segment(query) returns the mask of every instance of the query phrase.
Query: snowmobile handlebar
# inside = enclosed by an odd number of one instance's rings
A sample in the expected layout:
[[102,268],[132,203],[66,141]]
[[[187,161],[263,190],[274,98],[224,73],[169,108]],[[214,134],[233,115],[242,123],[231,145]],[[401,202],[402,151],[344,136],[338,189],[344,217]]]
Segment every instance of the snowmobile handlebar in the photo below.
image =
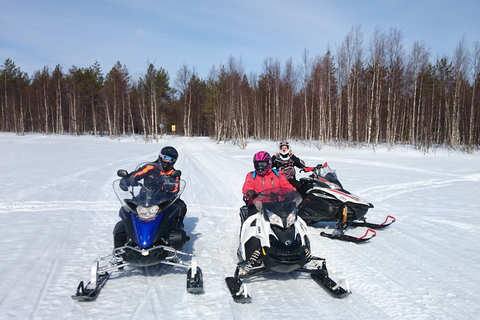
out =
[[316,170],[318,171],[319,170],[328,166],[329,165],[325,162],[324,164],[318,164],[314,167],[305,167],[300,169],[300,172],[310,172]]

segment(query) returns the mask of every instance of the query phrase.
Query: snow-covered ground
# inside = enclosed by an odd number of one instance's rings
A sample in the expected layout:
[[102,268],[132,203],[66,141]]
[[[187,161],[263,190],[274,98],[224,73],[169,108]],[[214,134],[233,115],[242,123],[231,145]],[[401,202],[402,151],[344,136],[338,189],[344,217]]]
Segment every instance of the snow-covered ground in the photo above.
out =
[[[376,205],[367,215],[368,221],[380,222],[389,214],[398,219],[390,228],[376,232],[378,236],[363,245],[331,240],[320,236],[319,232],[333,224],[310,227],[313,254],[326,258],[332,278],[346,278],[353,293],[342,301],[334,299],[306,275],[277,274],[250,280],[248,286],[253,302],[248,305],[234,304],[223,278],[234,274],[239,226],[238,208],[242,205],[241,188],[247,173],[253,169],[252,156],[258,150],[273,152],[277,149],[275,142],[250,141],[245,151],[232,144],[216,144],[209,138],[164,137],[157,143],[146,143],[139,138],[118,139],[30,134],[24,136],[2,133],[0,140],[0,319],[374,319],[473,319],[480,314],[480,187],[480,156],[442,149],[425,154],[406,146],[345,149],[329,147],[320,150],[305,143],[292,141],[293,151],[310,166],[327,161],[336,172],[345,188]],[[176,166],[188,184],[182,197],[187,204],[186,230],[191,239],[183,251],[195,253],[204,275],[205,293],[197,296],[186,293],[186,270],[165,266],[145,268],[126,267],[123,272],[114,272],[96,301],[80,303],[71,299],[79,280],[89,280],[91,261],[112,251],[112,229],[118,220],[119,203],[111,188],[118,168],[133,170],[139,162],[155,160],[159,151],[164,145],[174,145],[181,154]],[[363,228],[349,230],[352,235],[364,234]]]

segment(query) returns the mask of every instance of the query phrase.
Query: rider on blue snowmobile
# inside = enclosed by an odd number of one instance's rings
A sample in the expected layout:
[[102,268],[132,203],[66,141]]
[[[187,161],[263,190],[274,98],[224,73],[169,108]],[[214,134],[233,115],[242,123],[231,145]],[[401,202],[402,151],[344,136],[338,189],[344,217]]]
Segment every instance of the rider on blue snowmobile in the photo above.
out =
[[[143,267],[165,264],[188,269],[187,276],[187,293],[203,293],[203,278],[201,270],[197,265],[195,255],[181,251],[189,240],[182,221],[186,211],[186,206],[183,201],[179,199],[186,185],[185,181],[180,178],[181,172],[173,168],[179,153],[171,146],[162,149],[157,160],[147,163],[141,163],[134,172],[128,173],[125,169],[118,170],[117,174],[121,179],[115,180],[113,184],[114,191],[122,205],[119,211],[120,220],[116,224],[113,231],[113,239],[114,249],[111,255],[96,259],[91,269],[91,279],[86,285],[81,280],[72,299],[80,301],[89,301],[95,299],[110,276],[109,272],[119,270],[129,265]],[[183,260],[186,256],[190,261]]]
[[[156,163],[160,164],[163,169],[163,172],[156,172],[153,166],[147,164],[141,167],[137,170],[131,173],[127,178],[123,178],[120,183],[120,188],[125,191],[127,190],[128,186],[133,186],[137,185],[139,180],[144,179],[146,188],[148,185],[149,180],[153,181],[159,175],[171,175],[175,171],[176,171],[178,175],[176,178],[177,182],[180,178],[181,172],[173,167],[178,158],[178,152],[173,146],[167,146],[162,148],[157,159],[152,163]],[[185,202],[179,198],[173,203],[180,207],[180,213],[179,220],[182,224],[187,211],[187,209]]]

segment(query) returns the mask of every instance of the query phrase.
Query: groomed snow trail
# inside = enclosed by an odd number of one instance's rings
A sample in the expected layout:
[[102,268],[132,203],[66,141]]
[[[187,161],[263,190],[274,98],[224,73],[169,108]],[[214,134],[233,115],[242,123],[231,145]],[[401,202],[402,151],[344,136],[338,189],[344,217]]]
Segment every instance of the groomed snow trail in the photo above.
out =
[[[310,166],[327,161],[337,173],[345,188],[376,205],[367,215],[368,221],[381,222],[389,214],[398,219],[391,227],[377,232],[377,237],[365,244],[354,244],[330,240],[319,235],[320,231],[334,227],[332,223],[320,223],[309,228],[313,254],[325,258],[333,279],[346,277],[353,293],[344,300],[334,300],[306,275],[290,274],[275,274],[246,281],[253,301],[250,305],[235,304],[232,300],[223,279],[234,273],[240,223],[238,212],[242,203],[241,188],[247,173],[253,169],[252,156],[259,150],[276,151],[275,142],[249,141],[246,151],[230,143],[217,144],[210,138],[164,137],[157,142],[148,143],[132,138],[113,140],[107,138],[31,135],[0,134],[0,162],[2,194],[0,202],[0,319],[263,319],[470,319],[480,313],[480,298],[476,289],[480,283],[480,243],[476,239],[480,233],[480,182],[479,156],[439,150],[434,154],[423,154],[409,147],[342,149],[326,147],[321,151],[310,145],[292,141],[293,151]],[[205,291],[203,295],[186,294],[186,270],[165,266],[142,268],[127,267],[122,271],[113,273],[96,301],[81,304],[70,298],[80,280],[88,281],[92,260],[111,253],[113,228],[118,219],[119,203],[111,188],[118,169],[134,170],[139,162],[154,160],[164,145],[174,145],[180,154],[177,166],[187,183],[183,197],[188,207],[185,228],[191,238],[183,251],[195,253],[204,275]],[[349,229],[349,234],[362,235],[364,228]]]

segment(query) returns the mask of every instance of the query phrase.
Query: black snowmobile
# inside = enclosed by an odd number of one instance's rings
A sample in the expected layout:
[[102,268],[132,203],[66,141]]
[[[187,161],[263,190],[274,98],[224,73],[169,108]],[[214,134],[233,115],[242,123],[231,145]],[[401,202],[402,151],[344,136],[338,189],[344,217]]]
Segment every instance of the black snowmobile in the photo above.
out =
[[239,260],[233,277],[227,277],[225,280],[235,302],[246,303],[251,302],[251,298],[248,294],[246,284],[242,283],[242,279],[253,277],[272,272],[280,273],[299,272],[310,273],[313,279],[334,297],[343,298],[350,293],[349,288],[345,289],[330,278],[327,271],[325,259],[313,256],[311,251],[307,225],[302,219],[297,216],[297,206],[302,200],[297,191],[284,188],[272,188],[259,193],[252,202],[259,212],[248,217],[248,206],[242,207],[240,213],[242,224],[240,235],[240,242],[237,254]]
[[[326,164],[319,164],[313,168],[312,174],[308,177],[302,177],[299,181],[301,185],[298,190],[301,195],[303,200],[298,209],[298,214],[308,225],[312,225],[318,222],[336,222],[335,231],[332,233],[321,232],[321,235],[329,238],[353,242],[364,242],[369,240],[377,234],[373,229],[381,229],[387,227],[392,224],[396,219],[392,216],[387,216],[384,222],[379,224],[371,223],[367,222],[365,216],[368,210],[374,206],[357,196],[344,189],[337,177],[336,172]],[[345,234],[347,227],[368,227],[366,233],[360,237],[356,237]]]
[[[156,163],[143,164],[149,167],[152,173],[143,179],[143,183],[138,182],[133,185],[121,186],[120,179],[114,182],[113,189],[122,205],[119,214],[121,220],[116,225],[113,232],[114,248],[112,254],[98,259],[92,265],[90,282],[84,286],[83,280],[78,286],[76,292],[71,298],[82,301],[95,299],[109,278],[109,272],[123,269],[127,265],[146,267],[161,264],[165,264],[188,269],[187,276],[187,293],[203,293],[203,276],[201,270],[196,264],[196,256],[181,251],[189,238],[185,233],[183,223],[179,218],[179,206],[174,203],[184,191],[185,181],[180,178],[180,171],[175,171],[170,175],[166,175],[160,165]],[[129,176],[126,170],[118,170],[118,177],[125,178]],[[184,257],[188,257],[191,261],[183,261]]]

